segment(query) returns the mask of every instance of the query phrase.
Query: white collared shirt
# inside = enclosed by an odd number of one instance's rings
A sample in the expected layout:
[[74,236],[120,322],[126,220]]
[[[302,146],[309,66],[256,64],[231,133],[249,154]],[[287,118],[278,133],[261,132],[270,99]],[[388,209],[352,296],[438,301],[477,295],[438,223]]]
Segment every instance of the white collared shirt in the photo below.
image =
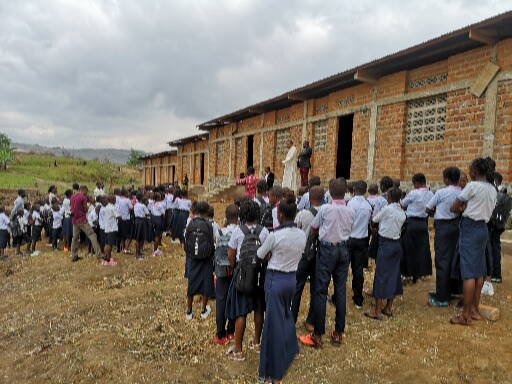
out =
[[286,227],[270,233],[257,252],[259,258],[263,260],[270,251],[272,255],[268,263],[268,269],[284,272],[295,272],[304,251],[306,243],[306,236],[301,229],[294,227]]
[[369,234],[368,231],[373,209],[369,202],[361,195],[356,195],[351,198],[347,205],[355,211],[355,217],[350,237],[356,239],[361,239],[368,238]]
[[487,182],[476,181],[472,181],[465,186],[458,198],[461,202],[467,202],[467,207],[461,216],[470,218],[476,221],[482,221],[489,222],[497,202],[497,192],[495,186]]
[[117,232],[118,230],[118,226],[117,219],[118,213],[115,208],[114,204],[109,203],[105,208],[104,206],[104,215],[103,213],[104,227],[105,233],[110,233]]
[[399,203],[392,203],[383,208],[373,219],[374,223],[379,223],[379,235],[386,238],[396,240],[400,238],[402,227],[406,219],[406,215]]
[[320,240],[336,244],[348,240],[351,234],[353,224],[355,217],[355,211],[351,208],[346,206],[345,200],[333,200],[331,204],[324,204],[319,211],[312,223],[311,227],[315,229],[319,229],[319,236]]
[[427,204],[427,208],[431,210],[435,210],[434,219],[439,220],[450,220],[455,219],[458,215],[450,210],[461,191],[461,187],[450,185],[437,191]]

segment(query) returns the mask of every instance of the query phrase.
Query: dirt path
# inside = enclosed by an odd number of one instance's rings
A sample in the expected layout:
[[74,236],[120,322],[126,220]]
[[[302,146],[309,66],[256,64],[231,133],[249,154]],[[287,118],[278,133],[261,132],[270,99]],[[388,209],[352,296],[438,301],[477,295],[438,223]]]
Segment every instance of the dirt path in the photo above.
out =
[[[256,383],[258,356],[250,352],[244,363],[230,363],[224,356],[225,348],[212,345],[215,328],[214,312],[206,322],[198,319],[187,323],[184,314],[185,280],[183,276],[184,259],[178,247],[169,246],[163,257],[136,261],[130,256],[119,256],[118,268],[104,268],[91,258],[72,265],[67,254],[49,252],[37,258],[10,259],[0,263],[0,383]],[[346,335],[342,348],[327,345],[320,351],[305,349],[302,358],[294,363],[286,379],[287,383],[512,383],[512,349],[511,344],[512,316],[512,235],[506,234],[504,264],[504,283],[496,287],[496,295],[483,301],[501,309],[501,320],[495,323],[481,322],[469,328],[451,326],[448,322],[454,308],[432,309],[426,306],[427,293],[434,288],[434,278],[406,288],[404,297],[397,302],[395,317],[380,323],[367,319],[361,314],[370,306],[368,301],[362,312],[349,304]],[[331,328],[334,316],[333,308],[329,308],[327,330]],[[246,346],[253,331],[251,325],[246,336]],[[304,333],[300,326],[297,333]]]

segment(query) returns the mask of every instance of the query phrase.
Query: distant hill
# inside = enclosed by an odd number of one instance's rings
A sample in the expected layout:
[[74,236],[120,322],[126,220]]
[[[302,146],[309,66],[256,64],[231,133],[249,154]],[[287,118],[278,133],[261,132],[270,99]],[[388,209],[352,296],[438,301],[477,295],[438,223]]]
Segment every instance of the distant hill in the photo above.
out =
[[41,154],[53,154],[57,156],[61,156],[77,158],[88,160],[97,160],[102,161],[107,160],[113,163],[120,164],[125,164],[129,158],[130,154],[130,150],[116,149],[101,149],[85,148],[73,149],[61,147],[46,147],[46,146],[18,143],[13,143],[13,146],[16,147],[18,152],[31,152]]

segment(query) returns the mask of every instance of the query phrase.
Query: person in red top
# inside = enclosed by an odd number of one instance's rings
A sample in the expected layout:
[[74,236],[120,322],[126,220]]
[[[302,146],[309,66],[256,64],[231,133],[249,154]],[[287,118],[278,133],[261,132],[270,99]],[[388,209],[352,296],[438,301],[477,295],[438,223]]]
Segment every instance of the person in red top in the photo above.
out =
[[79,192],[74,194],[71,198],[71,212],[73,228],[73,234],[71,246],[72,258],[73,263],[79,260],[78,252],[78,248],[80,232],[83,231],[89,239],[96,255],[100,255],[100,249],[95,232],[88,223],[87,218],[87,213],[88,209],[87,205],[88,201],[88,187],[84,185],[80,187]]
[[237,185],[245,185],[245,195],[253,200],[256,196],[257,192],[257,185],[259,181],[259,180],[255,175],[255,171],[254,167],[250,166],[247,171],[248,175],[247,176],[237,180]]

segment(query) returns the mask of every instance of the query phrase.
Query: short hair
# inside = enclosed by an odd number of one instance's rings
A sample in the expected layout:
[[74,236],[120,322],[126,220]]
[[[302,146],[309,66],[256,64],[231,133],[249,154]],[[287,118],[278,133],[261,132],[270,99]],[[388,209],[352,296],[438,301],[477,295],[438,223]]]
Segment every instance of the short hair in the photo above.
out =
[[497,185],[501,185],[503,181],[503,177],[499,172],[495,172],[494,174],[494,178],[495,182]]
[[236,204],[231,204],[226,207],[226,209],[225,214],[227,223],[235,223],[238,221],[239,217],[239,208]]
[[64,192],[66,193],[64,193],[67,198],[69,198],[73,195],[73,191],[69,189]]
[[18,191],[18,195],[20,196],[24,196],[26,193],[24,189],[19,189]]
[[260,214],[260,208],[257,203],[250,199],[246,199],[241,202],[240,211],[240,221],[243,223],[250,223],[257,222],[259,218]]
[[377,184],[373,183],[374,184],[370,184],[368,188],[368,193],[371,195],[377,195],[379,191],[379,188]]
[[199,213],[197,211],[197,206],[198,202],[197,201],[193,201],[191,204],[190,211],[193,214]]
[[77,183],[73,183],[72,185],[72,189],[75,190],[79,190],[80,188],[79,184]]
[[[486,177],[487,182],[494,183],[495,163],[490,157],[485,159],[481,158],[476,158],[471,164],[471,169],[475,171],[476,174],[482,177]],[[494,162],[494,167],[493,165]]]
[[215,214],[215,210],[213,206],[214,205],[209,205],[208,212],[208,217],[212,219],[214,218]]
[[354,192],[362,195],[366,193],[367,189],[367,184],[365,181],[361,180],[360,180],[353,183],[353,188]]
[[399,188],[393,187],[387,191],[388,200],[392,203],[398,203],[402,197],[403,193],[401,189]]
[[460,169],[459,168],[454,166],[446,167],[443,171],[443,178],[448,180],[451,184],[458,184],[460,179],[461,173]]
[[268,185],[266,181],[264,180],[260,180],[257,184],[257,192],[258,194],[262,194],[268,191]]
[[313,201],[322,202],[324,198],[325,193],[324,188],[323,188],[320,186],[315,186],[311,188],[309,192],[309,197],[310,201]]
[[422,173],[418,173],[414,175],[413,175],[412,179],[412,183],[415,184],[419,184],[423,185],[426,184],[426,178],[424,174]]
[[209,209],[209,205],[208,203],[204,201],[199,201],[201,202],[197,202],[196,209],[196,213],[202,216],[204,216],[208,215]]
[[115,204],[116,200],[116,196],[112,194],[108,196],[108,202],[112,204]]
[[381,178],[380,183],[380,188],[382,193],[384,193],[388,191],[389,189],[393,188],[394,184],[393,179],[389,176],[385,176]]
[[115,188],[113,192],[114,194],[115,195],[119,195],[117,196],[121,195],[121,189],[119,188]]
[[276,197],[277,199],[281,199],[283,196],[283,190],[281,187],[277,186],[273,186],[268,193]]
[[329,191],[333,199],[343,199],[347,189],[347,183],[345,179],[343,178],[339,178],[332,180],[329,185]]
[[137,192],[136,195],[136,200],[139,202],[141,202],[144,196],[142,192]]
[[254,175],[255,173],[255,168],[253,166],[249,166],[247,169],[248,176],[249,175]]
[[320,186],[321,184],[321,180],[319,176],[312,176],[309,180],[308,185],[310,189],[315,186]]
[[394,180],[393,178],[393,186],[396,188],[400,188],[401,180],[399,178],[395,178]]
[[278,212],[284,215],[287,221],[293,221],[297,213],[297,207],[296,203],[295,194],[291,191],[286,191],[285,195],[278,206]]
[[308,190],[308,188],[304,186],[300,186],[302,187],[299,187],[298,194],[299,195],[301,196],[305,194]]
[[78,188],[82,191],[88,191],[88,187],[86,185],[82,185]]

